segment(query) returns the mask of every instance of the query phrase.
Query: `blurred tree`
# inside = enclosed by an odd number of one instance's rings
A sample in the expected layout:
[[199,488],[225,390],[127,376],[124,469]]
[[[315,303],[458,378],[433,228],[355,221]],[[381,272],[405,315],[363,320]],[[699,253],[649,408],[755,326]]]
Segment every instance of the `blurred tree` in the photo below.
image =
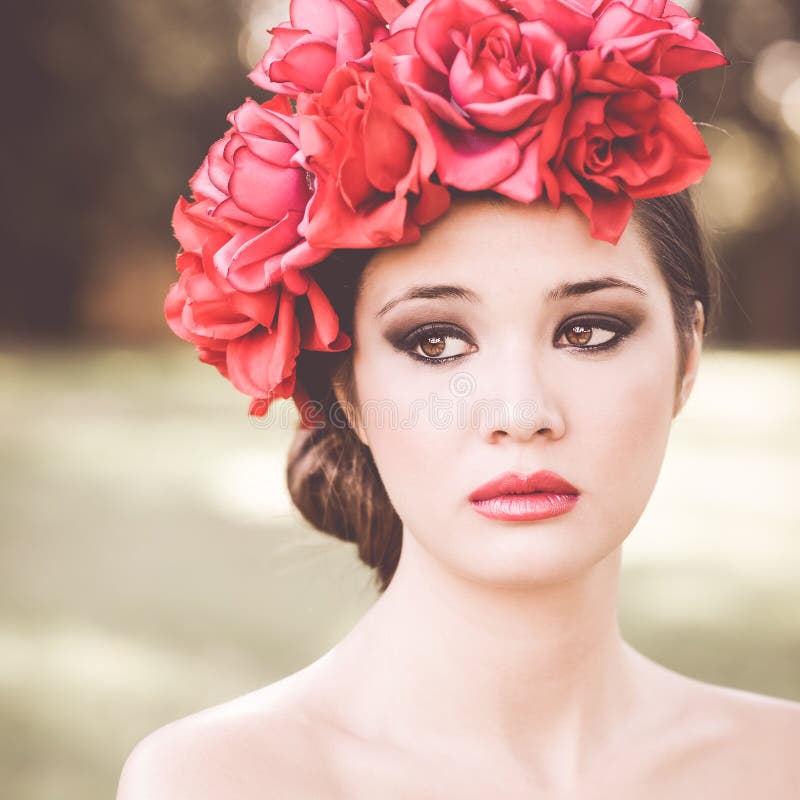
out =
[[[3,251],[7,277],[0,301],[0,320],[4,333],[40,337],[81,332],[82,297],[88,282],[106,280],[116,257],[136,252],[144,241],[149,252],[161,245],[166,261],[139,264],[140,278],[154,272],[165,288],[175,269],[170,256],[178,246],[171,237],[169,218],[177,195],[186,190],[187,177],[196,169],[208,146],[226,127],[225,116],[253,86],[244,77],[235,47],[240,25],[237,3],[214,0],[111,0],[33,1],[10,4],[5,11],[6,41],[3,49],[6,105],[2,170],[6,187]],[[132,268],[130,257],[122,260],[127,270]]]
[[[682,104],[693,119],[721,127],[721,131],[700,127],[712,155],[712,167],[703,180],[703,194],[713,243],[725,273],[723,284],[723,315],[716,339],[731,345],[800,346],[800,272],[797,255],[800,248],[800,129],[789,131],[779,109],[767,107],[752,79],[771,43],[796,39],[800,31],[800,3],[793,0],[708,0],[686,4],[701,7],[692,12],[703,19],[703,27],[733,62],[727,67],[681,78]],[[785,57],[765,79],[773,85],[794,79],[800,87],[800,58],[790,61]]]

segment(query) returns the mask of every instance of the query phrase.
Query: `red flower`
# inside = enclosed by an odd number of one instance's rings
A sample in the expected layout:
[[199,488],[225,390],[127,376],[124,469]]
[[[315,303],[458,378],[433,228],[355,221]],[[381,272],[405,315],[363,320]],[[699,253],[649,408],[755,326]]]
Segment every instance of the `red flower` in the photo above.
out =
[[307,173],[297,161],[299,137],[288,99],[279,96],[261,105],[250,99],[228,116],[233,128],[214,144],[190,182],[196,199],[205,201],[205,213],[231,235],[227,243],[215,253],[214,262],[221,275],[227,277],[231,285],[243,291],[257,291],[279,280],[284,269],[317,263],[328,255],[330,251],[310,248],[297,231],[312,193]]
[[420,20],[415,40],[416,49],[427,64],[447,76],[450,97],[472,122],[489,130],[504,132],[518,128],[534,117],[541,121],[556,92],[556,84],[552,70],[566,54],[566,43],[544,22],[520,22],[502,9],[501,5],[490,0],[438,0],[427,7]]
[[387,37],[386,21],[381,15],[381,9],[387,13],[395,13],[397,3],[380,0],[374,3],[368,0],[290,0],[290,21],[269,30],[273,38],[263,59],[248,77],[260,87],[279,94],[297,95],[302,92],[320,92],[329,73],[338,65],[361,58],[368,53],[371,42]]
[[552,203],[558,209],[562,192],[568,194],[591,221],[591,236],[616,244],[626,226],[634,207],[633,198],[647,198],[675,193],[700,180],[710,165],[710,158],[703,139],[692,121],[674,100],[661,97],[658,84],[617,56],[618,60],[602,61],[598,50],[591,50],[578,57],[570,53],[565,68],[566,83],[572,85],[571,95],[555,110],[554,115],[565,120],[561,139],[542,139],[539,155],[545,189]]
[[[273,399],[292,397],[296,391],[296,359],[301,349],[332,352],[346,349],[352,345],[349,336],[340,330],[338,317],[320,287],[305,271],[287,270],[281,283],[253,293],[237,291],[219,274],[213,263],[213,254],[225,238],[223,232],[212,232],[199,252],[183,251],[178,257],[179,280],[170,286],[164,305],[166,321],[177,336],[196,345],[201,361],[212,365],[240,391],[252,397],[251,414],[265,415]],[[185,222],[180,200],[175,217]]]
[[[200,252],[183,250],[177,257],[177,267],[181,277],[171,285],[165,300],[165,315],[168,324],[176,335],[203,348],[222,350],[231,341],[248,333],[259,325],[271,326],[275,311],[279,289],[269,288],[257,293],[247,293],[236,290],[219,274],[213,263],[213,253],[227,237],[223,232],[214,232],[207,239]],[[181,206],[184,202],[182,197],[176,209],[176,216],[180,216]]]
[[588,11],[554,2],[543,5],[537,18],[528,20],[499,0],[418,0],[392,23],[389,42],[394,54],[393,65],[396,82],[425,117],[436,143],[438,157],[437,174],[443,183],[468,191],[495,188],[520,200],[531,201],[542,192],[536,162],[525,154],[526,148],[542,133],[554,105],[560,100],[559,68],[567,52],[567,44],[558,28],[581,30],[584,40],[594,22]]
[[175,335],[195,345],[200,360],[213,366],[239,390],[252,397],[251,414],[265,415],[272,401],[279,397],[294,397],[300,409],[299,398],[305,394],[296,385],[295,363],[300,349],[330,352],[347,349],[351,344],[350,337],[339,329],[339,318],[321,288],[304,270],[287,269],[279,282],[255,292],[240,291],[221,275],[214,262],[215,255],[231,240],[231,234],[207,220],[208,200],[189,204],[182,196],[176,204],[173,219],[174,232],[185,249],[177,257],[178,280],[170,286],[164,304],[165,319]]
[[300,141],[306,168],[315,175],[317,188],[300,229],[312,246],[319,248],[370,248],[410,242],[419,238],[419,227],[443,214],[449,206],[450,196],[445,188],[432,182],[431,176],[436,166],[436,150],[423,116],[403,100],[382,72],[384,58],[380,44],[374,46],[377,73],[351,64],[339,67],[329,76],[320,94],[299,96]]
[[[230,379],[239,390],[252,396],[254,401],[250,407],[250,413],[257,416],[265,415],[271,401],[278,397],[299,399],[306,396],[304,391],[297,392],[296,373],[296,360],[302,350],[333,352],[348,349],[352,343],[350,337],[339,329],[338,316],[320,287],[305,271],[289,270],[281,289],[276,319],[271,329],[257,329],[245,336],[232,341],[228,349],[227,364]],[[296,402],[304,420],[307,410]]]
[[660,85],[662,96],[678,99],[676,78],[686,73],[729,64],[729,60],[709,37],[699,31],[702,20],[690,17],[684,8],[667,0],[603,0],[594,11],[596,22],[588,41],[589,48],[599,47],[601,58],[606,60],[610,52],[615,50],[623,55],[628,63],[651,76]]

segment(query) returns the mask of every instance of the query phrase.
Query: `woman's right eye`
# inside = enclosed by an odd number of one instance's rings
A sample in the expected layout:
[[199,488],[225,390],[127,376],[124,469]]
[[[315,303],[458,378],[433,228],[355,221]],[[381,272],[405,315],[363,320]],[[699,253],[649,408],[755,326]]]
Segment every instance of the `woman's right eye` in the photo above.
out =
[[[466,335],[460,330],[451,326],[431,325],[416,330],[403,339],[399,346],[412,357],[427,363],[446,363],[459,358],[475,350],[475,346],[468,342]],[[463,341],[467,348],[459,348],[452,342]]]

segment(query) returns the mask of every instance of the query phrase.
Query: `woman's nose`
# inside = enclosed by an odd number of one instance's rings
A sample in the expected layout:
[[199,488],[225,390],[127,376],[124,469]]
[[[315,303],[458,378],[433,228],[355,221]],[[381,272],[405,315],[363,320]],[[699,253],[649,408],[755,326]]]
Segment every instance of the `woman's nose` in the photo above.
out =
[[556,389],[554,375],[542,363],[542,358],[526,354],[524,358],[497,359],[493,368],[475,376],[476,391],[471,416],[474,426],[488,442],[496,442],[506,438],[526,443],[535,437],[561,438],[565,431],[565,420]]

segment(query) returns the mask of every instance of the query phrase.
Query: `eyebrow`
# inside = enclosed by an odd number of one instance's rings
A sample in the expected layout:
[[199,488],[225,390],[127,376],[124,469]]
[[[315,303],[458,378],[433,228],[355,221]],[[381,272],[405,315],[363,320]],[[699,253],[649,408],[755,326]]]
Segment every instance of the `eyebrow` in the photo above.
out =
[[642,296],[647,296],[647,292],[643,288],[624,280],[611,276],[602,276],[596,279],[577,282],[565,282],[555,287],[546,294],[545,299],[552,302],[570,297],[588,294],[607,288],[622,288],[630,290]]
[[[398,296],[387,302],[375,315],[379,317],[384,315],[397,304],[411,299],[440,299],[453,298],[479,304],[480,299],[476,293],[465,287],[447,284],[424,284],[413,286]],[[577,282],[563,282],[547,292],[544,299],[549,302],[555,302],[566,298],[588,294],[608,288],[621,288],[630,290],[642,296],[648,296],[643,288],[624,280],[611,276],[602,276],[595,279]]]
[[399,303],[407,300],[418,299],[431,299],[454,298],[476,303],[480,301],[479,297],[472,290],[456,285],[434,285],[427,284],[412,286],[402,294],[387,302],[377,313],[378,317],[385,315],[389,310]]

